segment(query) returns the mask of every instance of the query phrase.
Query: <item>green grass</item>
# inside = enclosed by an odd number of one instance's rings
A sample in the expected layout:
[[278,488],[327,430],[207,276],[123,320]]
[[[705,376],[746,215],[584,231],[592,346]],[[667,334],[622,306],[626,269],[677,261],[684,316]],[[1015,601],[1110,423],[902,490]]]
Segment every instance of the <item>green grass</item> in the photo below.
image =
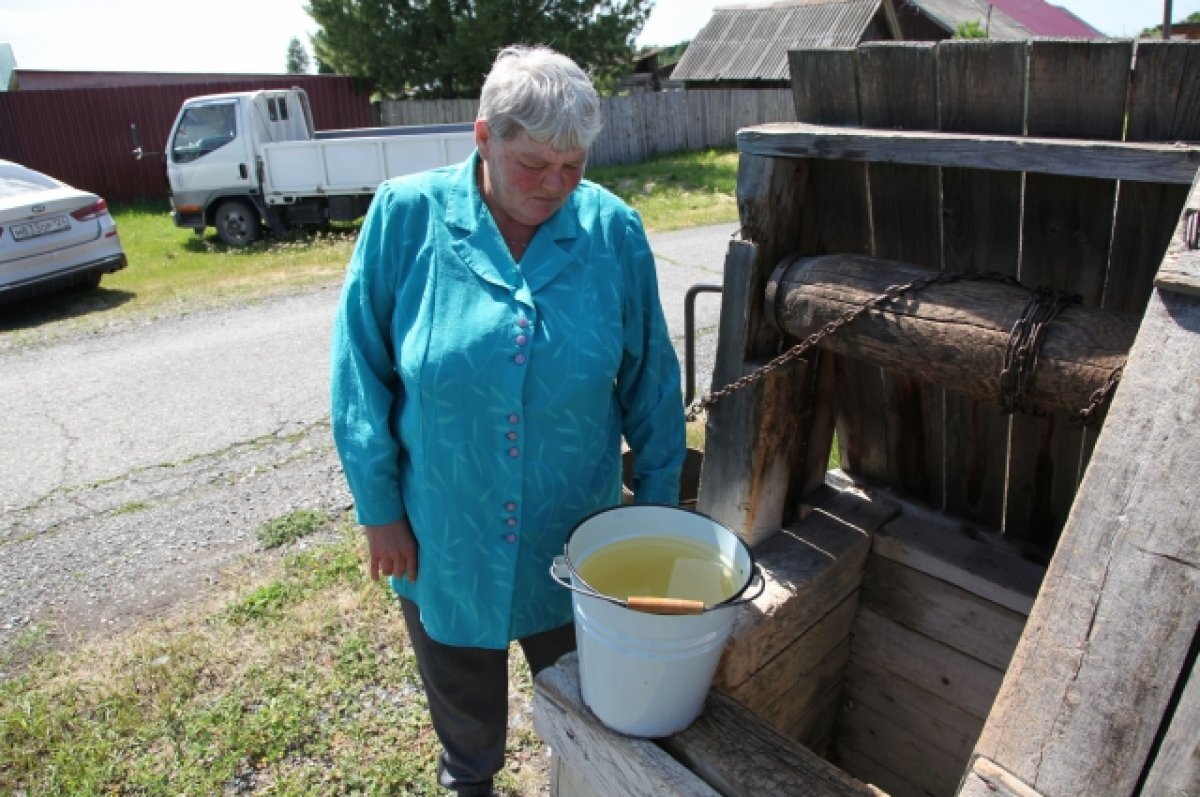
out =
[[276,548],[314,533],[327,523],[326,513],[312,510],[298,510],[272,520],[260,527],[255,535],[264,549]]
[[[210,227],[203,238],[173,225],[166,201],[113,204],[112,209],[129,261],[128,268],[103,278],[100,289],[43,297],[8,308],[0,319],[0,345],[17,345],[35,336],[95,331],[113,325],[193,313],[235,302],[250,302],[319,285],[339,285],[358,230],[358,224],[337,224],[331,232],[313,235],[297,233],[283,240],[267,239],[241,250],[220,245]],[[648,230],[665,231],[737,220],[735,192],[738,155],[731,151],[706,151],[668,156],[637,165],[589,168],[587,176],[617,193],[639,211]]]
[[738,159],[736,152],[709,150],[659,158],[639,164],[588,169],[588,178],[607,187],[640,212],[648,231],[667,231],[737,221],[736,187]]
[[[283,557],[275,568],[253,576],[249,567],[236,588],[203,606],[118,638],[96,642],[69,652],[43,654],[22,674],[0,683],[0,793],[39,796],[128,794],[217,795],[439,794],[434,767],[438,745],[428,725],[424,697],[399,613],[386,587],[364,578],[362,536],[348,517],[339,519],[334,540]],[[500,792],[511,795],[535,793],[547,776],[544,752],[527,720],[510,731],[508,766],[497,778]],[[529,694],[529,678],[521,656],[515,655],[511,688]]]

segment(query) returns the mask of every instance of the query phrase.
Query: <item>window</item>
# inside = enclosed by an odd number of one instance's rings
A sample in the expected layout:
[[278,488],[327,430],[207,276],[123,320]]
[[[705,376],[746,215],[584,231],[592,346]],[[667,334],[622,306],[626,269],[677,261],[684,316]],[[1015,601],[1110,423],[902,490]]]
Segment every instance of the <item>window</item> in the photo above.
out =
[[190,107],[186,110],[175,132],[171,145],[171,157],[173,162],[180,163],[190,162],[221,148],[234,139],[237,135],[235,103],[229,102],[221,102]]
[[267,98],[268,115],[271,122],[285,121],[289,118],[288,114],[287,101],[286,96],[272,97]]

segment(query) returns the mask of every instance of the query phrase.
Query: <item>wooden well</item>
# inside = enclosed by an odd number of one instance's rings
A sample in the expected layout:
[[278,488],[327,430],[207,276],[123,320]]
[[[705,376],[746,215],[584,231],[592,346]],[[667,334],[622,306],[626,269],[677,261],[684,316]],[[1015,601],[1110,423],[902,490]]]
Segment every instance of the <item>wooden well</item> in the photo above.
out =
[[[714,390],[752,372],[859,297],[892,281],[892,273],[994,273],[1080,297],[1048,325],[1035,383],[1040,414],[1003,414],[992,371],[1023,294],[932,290],[873,312],[799,360],[719,402],[709,413],[698,509],[744,535],[769,576],[765,594],[740,613],[706,711],[691,729],[659,743],[621,738],[598,726],[579,702],[571,658],[538,678],[535,721],[556,755],[558,794],[631,794],[1151,795],[1195,792],[1200,785],[1195,729],[1200,717],[1200,682],[1193,682],[1200,617],[1200,494],[1193,475],[1200,456],[1200,256],[1197,239],[1200,150],[1200,130],[1200,42],[949,42],[790,53],[797,124],[759,126],[739,132],[739,234],[727,251]],[[1118,388],[1091,428],[1075,423],[1080,404],[1118,359],[1125,361]],[[828,471],[835,444],[841,467]]]

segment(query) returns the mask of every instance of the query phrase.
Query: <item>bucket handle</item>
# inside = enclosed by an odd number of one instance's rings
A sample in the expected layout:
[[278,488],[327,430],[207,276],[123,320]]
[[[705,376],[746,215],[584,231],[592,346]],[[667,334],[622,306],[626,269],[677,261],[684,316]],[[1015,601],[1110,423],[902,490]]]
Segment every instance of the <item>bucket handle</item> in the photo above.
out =
[[751,582],[758,580],[758,590],[749,596],[744,594],[737,599],[712,606],[705,605],[702,601],[648,596],[631,596],[625,600],[602,594],[587,586],[578,587],[570,582],[570,566],[566,561],[565,556],[556,556],[552,562],[550,569],[550,575],[559,585],[577,593],[605,601],[635,611],[652,614],[673,615],[697,615],[707,611],[752,601],[761,595],[765,589],[766,583],[758,564],[754,564],[754,575]]

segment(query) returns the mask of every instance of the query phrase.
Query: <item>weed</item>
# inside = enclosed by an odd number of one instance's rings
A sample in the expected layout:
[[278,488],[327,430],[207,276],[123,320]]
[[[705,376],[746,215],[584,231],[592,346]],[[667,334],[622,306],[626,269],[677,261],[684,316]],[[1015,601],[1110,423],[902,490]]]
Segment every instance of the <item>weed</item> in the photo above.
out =
[[279,547],[315,533],[328,523],[328,517],[321,511],[300,509],[274,519],[262,525],[256,532],[256,537],[263,548],[268,549]]

